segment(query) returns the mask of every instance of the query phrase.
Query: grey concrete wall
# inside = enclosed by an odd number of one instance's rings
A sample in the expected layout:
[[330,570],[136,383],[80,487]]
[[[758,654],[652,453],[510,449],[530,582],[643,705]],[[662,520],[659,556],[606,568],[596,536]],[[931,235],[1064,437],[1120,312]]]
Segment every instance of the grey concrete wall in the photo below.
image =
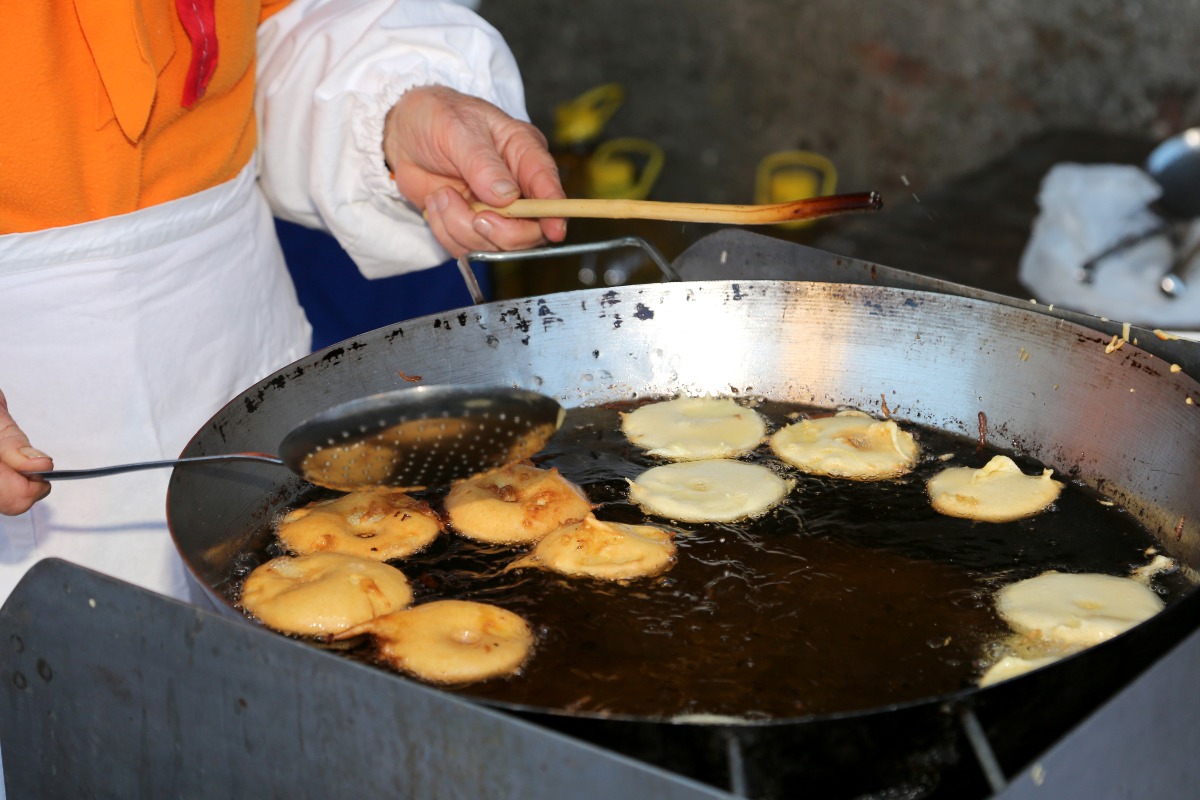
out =
[[625,85],[629,96],[606,133],[650,138],[666,150],[667,162],[655,198],[716,202],[747,202],[752,198],[754,170],[759,158],[775,150],[809,148],[831,157],[841,172],[840,190],[918,191],[995,158],[1025,138],[1047,130],[1073,128],[1135,134],[1157,139],[1200,120],[1200,2],[1193,0],[939,0],[899,2],[869,0],[482,0],[479,11],[506,35],[522,67],[532,119],[546,130],[551,126],[554,106],[597,84],[614,80]]

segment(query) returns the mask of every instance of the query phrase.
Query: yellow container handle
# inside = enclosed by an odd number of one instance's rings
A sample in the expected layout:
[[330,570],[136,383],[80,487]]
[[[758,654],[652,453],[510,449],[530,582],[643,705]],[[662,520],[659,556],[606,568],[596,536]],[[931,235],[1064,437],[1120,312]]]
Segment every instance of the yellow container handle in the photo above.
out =
[[639,200],[648,197],[661,173],[665,159],[662,148],[647,140],[630,137],[624,137],[606,141],[597,148],[588,161],[588,196],[601,199],[630,199]]
[[625,95],[624,87],[617,83],[607,83],[593,88],[573,99],[556,107],[555,114],[556,121],[554,139],[555,144],[563,146],[583,144],[598,139],[609,120],[623,102]]
[[[788,202],[833,194],[837,184],[837,172],[833,163],[826,157],[807,151],[781,151],[766,156],[759,163],[756,174],[755,191],[755,202],[759,204],[771,204]],[[812,220],[784,223],[786,227],[802,227],[812,224]]]

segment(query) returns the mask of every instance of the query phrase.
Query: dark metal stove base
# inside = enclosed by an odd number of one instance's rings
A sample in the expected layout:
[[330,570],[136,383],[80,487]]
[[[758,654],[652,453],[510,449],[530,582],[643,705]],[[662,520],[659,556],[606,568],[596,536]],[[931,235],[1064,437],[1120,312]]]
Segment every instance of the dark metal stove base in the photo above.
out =
[[[8,798],[93,797],[135,798],[328,797],[471,798],[662,798],[666,800],[730,800],[727,793],[499,712],[464,701],[230,619],[162,597],[65,562],[49,560],[35,565],[0,611],[0,731]],[[1085,797],[1100,800],[1134,797],[1194,797],[1200,782],[1200,694],[1191,690],[1200,668],[1200,632],[1193,633],[994,795],[997,800]]]
[[47,560],[31,569],[0,612],[0,741],[9,800],[88,797],[137,798],[331,798],[336,797],[443,798],[656,798],[690,800],[731,798],[725,793],[345,659],[332,658],[306,645],[162,597],[62,561]]

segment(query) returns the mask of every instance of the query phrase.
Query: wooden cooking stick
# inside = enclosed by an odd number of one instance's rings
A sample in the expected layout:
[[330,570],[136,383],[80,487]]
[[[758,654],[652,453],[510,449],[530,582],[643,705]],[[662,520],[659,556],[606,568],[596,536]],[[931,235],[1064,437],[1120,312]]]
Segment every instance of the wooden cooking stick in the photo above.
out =
[[882,207],[882,198],[875,192],[859,193],[818,197],[785,203],[764,205],[732,205],[630,200],[582,199],[517,199],[503,209],[476,202],[471,205],[475,212],[492,211],[507,218],[580,218],[635,219],[747,225],[768,224],[812,219],[850,212],[878,210]]

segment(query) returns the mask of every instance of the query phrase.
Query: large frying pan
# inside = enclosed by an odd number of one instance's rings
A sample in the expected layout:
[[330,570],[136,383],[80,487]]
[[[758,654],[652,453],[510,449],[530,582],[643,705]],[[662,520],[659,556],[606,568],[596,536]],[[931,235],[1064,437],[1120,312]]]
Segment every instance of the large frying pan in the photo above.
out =
[[[481,305],[384,327],[299,360],[243,393],[209,421],[183,452],[187,456],[269,448],[299,422],[335,403],[420,382],[523,386],[553,396],[568,407],[682,392],[751,395],[802,403],[879,409],[880,394],[903,399],[904,419],[975,437],[984,411],[991,443],[1021,451],[1106,492],[1129,509],[1187,569],[1200,570],[1200,384],[1187,374],[1197,368],[1194,349],[1134,328],[1138,342],[1107,353],[1112,324],[942,284],[930,291],[914,276],[749,234],[725,231],[697,244],[675,263],[686,276],[757,272],[805,280],[703,280],[580,291]],[[827,797],[853,797],[899,787],[910,796],[984,796],[1200,623],[1200,596],[1193,592],[1163,613],[1115,640],[1036,672],[995,686],[871,711],[739,726],[670,723],[658,719],[604,720],[553,709],[516,709],[526,717],[752,797],[789,796],[801,788]],[[224,599],[223,588],[270,518],[305,491],[302,481],[275,467],[246,462],[176,469],[167,500],[172,534],[201,594],[220,610],[240,616]]]

